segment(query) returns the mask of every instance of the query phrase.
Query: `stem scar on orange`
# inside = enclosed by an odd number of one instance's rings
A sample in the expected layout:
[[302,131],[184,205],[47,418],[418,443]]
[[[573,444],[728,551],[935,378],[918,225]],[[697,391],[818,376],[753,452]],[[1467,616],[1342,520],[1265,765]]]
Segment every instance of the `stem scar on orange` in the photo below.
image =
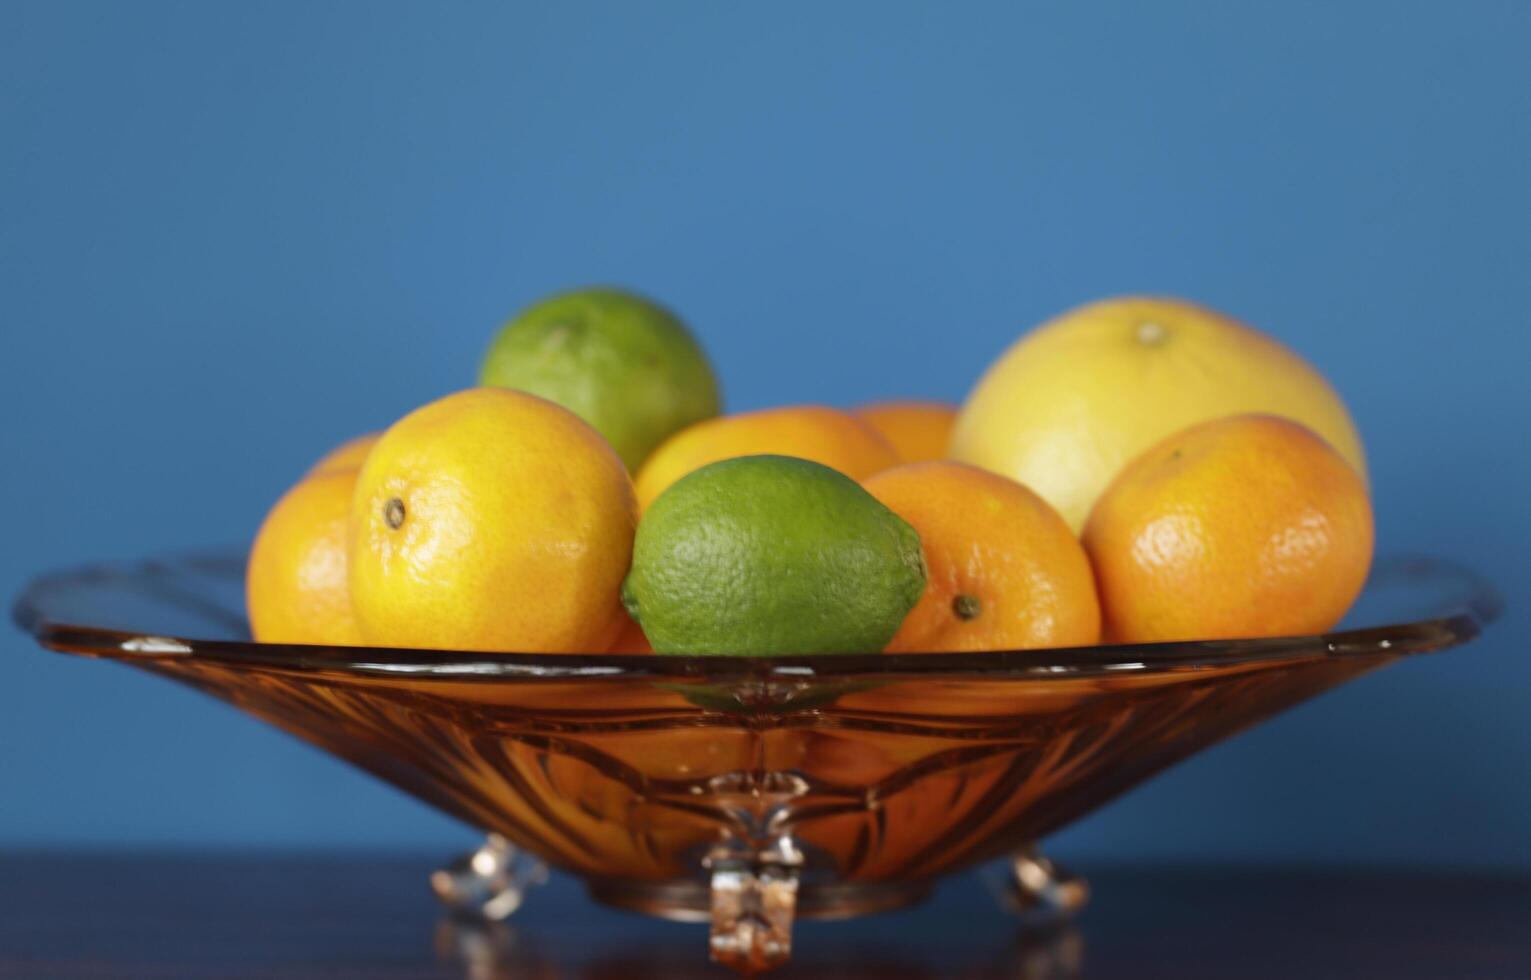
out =
[[874,475],[862,483],[869,492],[915,528],[921,539],[930,576],[924,593],[888,647],[888,652],[982,651],[1082,645],[1099,642],[1100,614],[1093,577],[1085,552],[1060,515],[1031,490],[1009,479],[966,464],[938,461],[902,465]]
[[1089,517],[1083,537],[1099,581],[1107,638],[1118,643],[1297,635],[1323,632],[1339,622],[1363,588],[1373,551],[1373,517],[1365,483],[1344,457],[1312,431],[1295,422],[1268,415],[1240,415],[1194,425],[1154,445],[1125,468],[1105,491]]
[[636,518],[632,486],[623,462],[595,430],[572,413],[542,398],[508,389],[479,388],[453,394],[410,413],[385,432],[368,457],[356,485],[350,524],[350,592],[362,634],[368,643],[393,646],[527,652],[599,652],[609,649],[624,621],[618,593],[630,561]]

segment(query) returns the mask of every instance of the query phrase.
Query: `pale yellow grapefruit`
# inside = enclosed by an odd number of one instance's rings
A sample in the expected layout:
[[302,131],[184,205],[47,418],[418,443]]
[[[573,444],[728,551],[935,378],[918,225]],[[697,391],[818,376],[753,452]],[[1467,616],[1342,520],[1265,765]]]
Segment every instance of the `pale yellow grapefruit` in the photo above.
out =
[[1181,300],[1149,297],[1125,297],[1098,302],[1070,311],[1022,337],[989,368],[964,404],[953,434],[951,457],[1013,478],[1040,494],[1078,533],[1099,495],[1127,463],[1164,438],[1199,422],[1242,413],[1263,413],[1295,420],[1320,435],[1365,479],[1365,457],[1359,434],[1341,398],[1312,366],[1280,342],[1217,311]]

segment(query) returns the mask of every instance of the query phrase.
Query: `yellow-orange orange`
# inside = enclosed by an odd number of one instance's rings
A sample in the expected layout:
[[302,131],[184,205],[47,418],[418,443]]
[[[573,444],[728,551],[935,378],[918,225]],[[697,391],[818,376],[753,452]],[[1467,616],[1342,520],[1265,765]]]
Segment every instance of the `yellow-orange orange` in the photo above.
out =
[[898,463],[896,452],[869,424],[851,413],[823,406],[806,405],[775,408],[720,417],[697,423],[666,439],[641,467],[636,479],[636,492],[641,507],[645,508],[675,481],[707,464],[735,457],[771,454],[806,459],[826,465],[856,480]]
[[509,389],[481,388],[457,393],[413,411],[386,431],[368,456],[357,482],[351,513],[349,578],[352,603],[365,640],[379,645],[527,652],[600,652],[609,648],[624,621],[618,593],[630,561],[636,516],[630,480],[622,462],[596,431],[569,411],[541,398]]
[[859,407],[854,412],[873,427],[893,448],[902,462],[934,461],[947,458],[952,431],[957,417],[957,406],[940,402],[906,400],[875,403]]
[[338,469],[310,474],[284,494],[266,517],[251,548],[246,575],[246,605],[253,635],[259,642],[357,646],[362,641],[350,604],[347,583],[347,523],[357,470]]

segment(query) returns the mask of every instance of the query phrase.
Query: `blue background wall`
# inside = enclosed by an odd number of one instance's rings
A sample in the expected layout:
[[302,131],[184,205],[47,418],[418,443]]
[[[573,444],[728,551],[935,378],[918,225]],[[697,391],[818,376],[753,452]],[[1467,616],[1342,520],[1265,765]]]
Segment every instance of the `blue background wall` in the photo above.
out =
[[[1126,291],[1181,293],[1229,310],[1275,333],[1317,363],[1347,396],[1369,441],[1383,548],[1458,556],[1494,576],[1513,604],[1511,615],[1471,652],[1404,664],[1312,703],[1193,761],[1066,833],[1054,848],[1077,858],[1242,857],[1531,865],[1531,658],[1516,635],[1531,623],[1526,287],[1531,247],[1531,7],[1523,3],[1171,4],[498,5],[9,3],[0,6],[0,595],[43,567],[248,540],[269,502],[325,448],[470,381],[491,328],[516,307],[551,289],[593,281],[635,284],[678,307],[712,348],[734,408],[905,395],[961,398],[984,364],[1027,326],[1083,300]],[[41,653],[18,632],[0,634],[0,844],[452,845],[470,836],[441,816],[218,704],[129,670]]]

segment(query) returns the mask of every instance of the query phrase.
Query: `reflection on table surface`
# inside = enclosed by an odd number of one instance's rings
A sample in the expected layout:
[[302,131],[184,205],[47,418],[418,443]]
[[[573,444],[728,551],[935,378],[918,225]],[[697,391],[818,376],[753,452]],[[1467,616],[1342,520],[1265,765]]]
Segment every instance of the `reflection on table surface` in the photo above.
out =
[[[1078,927],[1038,931],[1015,930],[1010,942],[977,947],[945,964],[942,952],[927,955],[906,939],[851,944],[835,942],[797,950],[790,967],[770,973],[771,977],[885,978],[889,980],[935,980],[947,977],[1046,980],[1081,976],[1084,942]],[[504,923],[481,925],[443,919],[438,926],[435,948],[444,961],[459,964],[467,980],[625,980],[635,977],[660,977],[678,979],[727,977],[727,973],[701,956],[700,930],[687,942],[645,943],[639,940],[626,947],[604,948],[571,970],[538,941],[537,934]]]
[[[282,978],[286,980],[629,980],[729,976],[706,961],[703,926],[664,922],[592,904],[578,882],[560,874],[534,892],[512,922],[486,927],[443,919],[426,884],[432,857],[77,854],[52,852],[0,855],[0,978]],[[1042,934],[1023,931],[991,894],[998,878],[982,869],[944,883],[929,902],[916,908],[848,921],[799,923],[793,963],[772,978],[1039,980],[1043,978],[1351,978],[1531,978],[1531,876],[1189,868],[1082,868],[1093,884],[1094,902],[1074,927]]]

